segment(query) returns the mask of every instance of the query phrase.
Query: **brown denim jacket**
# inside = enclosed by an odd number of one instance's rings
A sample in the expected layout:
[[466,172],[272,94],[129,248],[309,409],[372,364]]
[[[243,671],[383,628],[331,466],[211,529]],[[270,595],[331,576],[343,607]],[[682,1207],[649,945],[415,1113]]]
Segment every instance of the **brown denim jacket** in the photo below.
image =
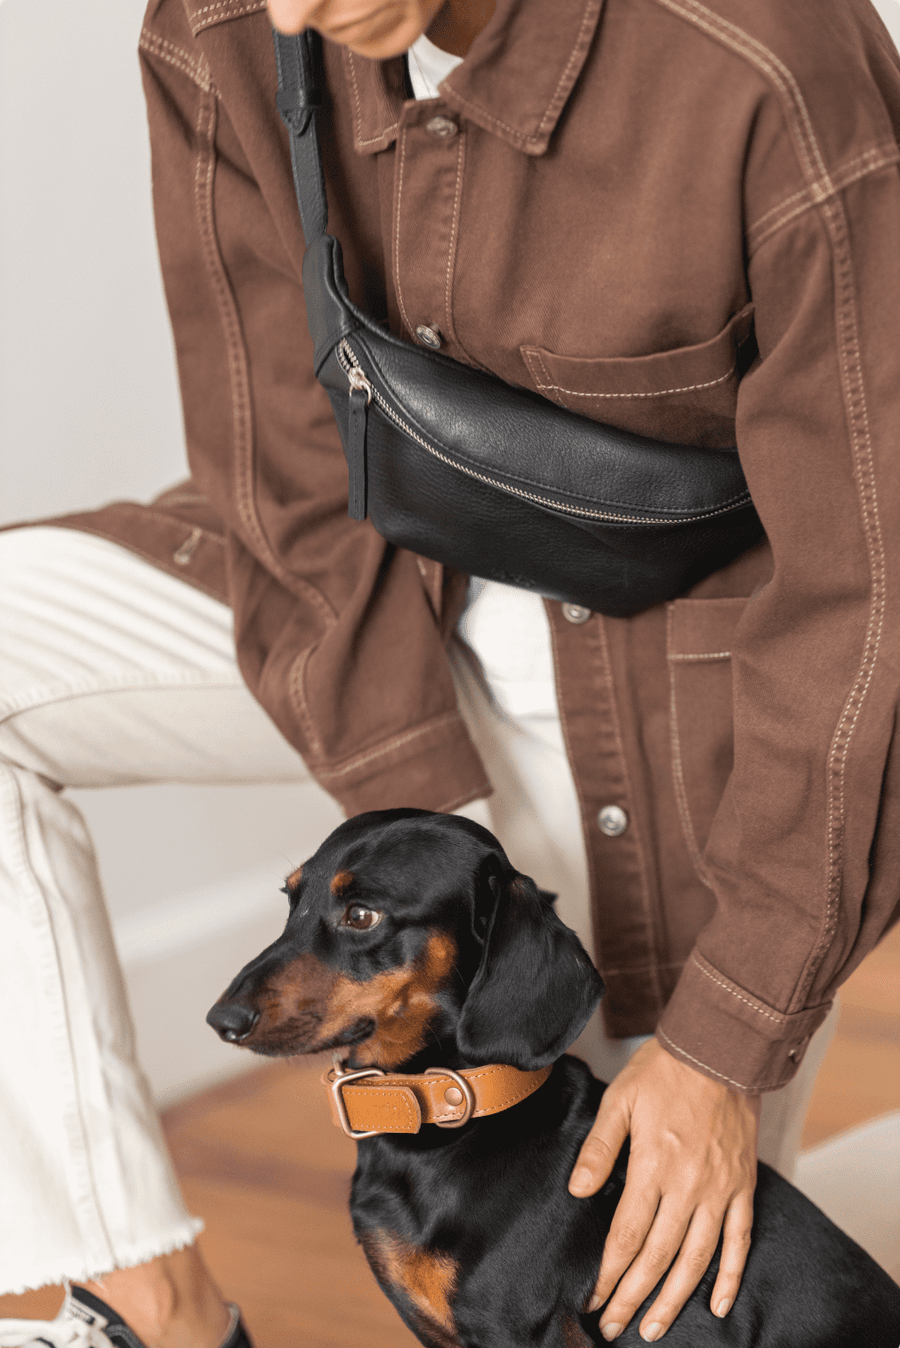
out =
[[[607,983],[606,1018],[613,1035],[654,1030],[674,1055],[743,1090],[769,1090],[789,1080],[838,986],[893,920],[900,895],[900,767],[894,741],[900,667],[900,316],[900,75],[895,51],[868,0],[499,0],[494,18],[433,102],[411,101],[401,60],[378,64],[327,46],[330,113],[326,147],[332,229],[341,239],[353,299],[411,341],[419,323],[439,329],[444,351],[595,418],[677,443],[737,444],[769,541],[673,603],[624,621],[549,606],[564,729],[580,795],[592,875],[597,960]],[[275,65],[263,0],[152,0],[141,42],[150,121],[160,253],[176,341],[193,484],[148,508],[125,504],[68,522],[112,536],[233,604],[241,666],[249,685],[324,786],[350,811],[405,804],[448,810],[490,789],[457,710],[444,648],[458,609],[461,579],[384,543],[369,525],[346,517],[347,474],[329,403],[313,377],[300,278],[303,249],[284,132],[274,107]],[[626,831],[607,837],[597,815],[609,803],[626,811]]]

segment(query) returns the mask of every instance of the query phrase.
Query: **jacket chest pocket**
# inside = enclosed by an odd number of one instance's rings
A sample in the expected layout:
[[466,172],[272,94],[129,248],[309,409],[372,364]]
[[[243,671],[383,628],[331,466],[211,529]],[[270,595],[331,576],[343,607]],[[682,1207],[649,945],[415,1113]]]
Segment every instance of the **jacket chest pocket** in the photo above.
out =
[[539,347],[524,346],[519,349],[536,390],[557,403],[598,421],[661,440],[721,449],[735,445],[734,425],[738,383],[757,353],[753,333],[753,305],[749,304],[733,318],[717,336],[701,344],[638,357],[616,358],[585,358],[558,355]]
[[686,844],[700,878],[707,882],[702,856],[714,817],[733,767],[733,693],[731,651],[735,630],[748,602],[746,598],[678,599],[667,607],[667,656],[670,680],[670,721],[674,786]]

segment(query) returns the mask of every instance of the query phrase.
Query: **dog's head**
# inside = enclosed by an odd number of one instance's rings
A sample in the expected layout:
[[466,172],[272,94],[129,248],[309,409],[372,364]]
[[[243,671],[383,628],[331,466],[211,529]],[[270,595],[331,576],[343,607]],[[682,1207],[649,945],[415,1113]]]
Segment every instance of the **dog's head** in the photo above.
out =
[[601,980],[576,936],[557,918],[551,898],[513,868],[493,834],[464,818],[414,810],[391,810],[360,815],[343,823],[285,884],[291,908],[283,935],[240,972],[206,1017],[222,1038],[267,1055],[282,1056],[349,1048],[349,1066],[418,1071],[432,1064],[471,1066],[500,1061],[527,1070],[550,1064],[581,1032],[604,989]]

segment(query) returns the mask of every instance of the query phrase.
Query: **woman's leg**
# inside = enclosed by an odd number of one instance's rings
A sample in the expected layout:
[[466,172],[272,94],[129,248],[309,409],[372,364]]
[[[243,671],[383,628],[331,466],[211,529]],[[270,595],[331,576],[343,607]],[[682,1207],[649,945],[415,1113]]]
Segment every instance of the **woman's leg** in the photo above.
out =
[[[83,1281],[128,1269],[106,1280],[110,1303],[127,1319],[126,1305],[150,1294],[145,1343],[205,1348],[221,1341],[223,1306],[196,1254],[173,1255],[190,1247],[200,1226],[184,1207],[145,1080],[137,1063],[124,989],[89,836],[64,787],[156,782],[306,781],[304,766],[246,691],[235,664],[229,609],[108,542],[63,530],[41,528],[0,534],[0,985],[9,1025],[0,1066],[0,1168],[6,1218],[0,1225],[0,1291],[17,1291],[63,1280]],[[200,1316],[209,1331],[182,1339],[152,1323],[171,1295],[182,1319]]]

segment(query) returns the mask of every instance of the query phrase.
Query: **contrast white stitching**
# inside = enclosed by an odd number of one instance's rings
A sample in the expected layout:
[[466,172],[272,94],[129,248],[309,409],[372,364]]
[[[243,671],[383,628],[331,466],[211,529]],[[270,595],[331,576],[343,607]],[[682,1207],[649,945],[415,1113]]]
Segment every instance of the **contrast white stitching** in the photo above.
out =
[[716,977],[697,960],[696,954],[692,954],[692,963],[708,978],[718,986],[740,1001],[747,1005],[758,1014],[778,1023],[785,1024],[789,1020],[788,1016],[763,1010],[757,1002],[737,992],[728,984],[721,979]]
[[[555,391],[576,397],[599,398],[650,398],[670,395],[712,387],[727,381],[736,372],[737,356],[727,372],[713,380],[692,385],[647,392],[619,392],[613,393],[579,392],[551,382],[552,378],[540,348],[522,347],[522,353],[537,388],[543,391]],[[734,344],[738,353],[751,337],[751,327]],[[738,314],[729,322],[720,338],[733,330],[742,314]],[[663,354],[679,355],[695,348],[674,348],[672,352]],[[543,379],[535,372],[534,363],[538,364],[543,374]],[[624,358],[617,359],[645,361],[651,357]],[[714,338],[707,345],[714,343],[718,340]]]
[[717,661],[727,660],[732,658],[732,651],[723,651],[725,652],[709,653],[686,654],[680,653],[670,653],[666,656],[669,661],[694,662]]
[[345,49],[346,56],[354,91],[354,98],[356,110],[356,135],[358,147],[362,147],[379,143],[396,131],[399,123],[395,121],[379,135],[366,139],[362,139],[362,111],[353,53]]
[[[258,553],[290,593],[303,596],[330,627],[336,619],[330,605],[311,585],[287,571],[272,548],[256,511],[253,496],[253,439],[249,377],[235,299],[224,268],[216,237],[214,207],[215,132],[217,109],[216,101],[208,94],[200,102],[196,129],[197,155],[194,179],[195,208],[201,252],[219,312],[226,349],[232,401],[232,416],[235,451],[235,494],[239,515],[249,535],[254,539]],[[310,737],[310,745],[315,753],[321,750],[309,719],[293,700],[293,684],[291,690],[292,703]]]
[[[885,155],[885,162],[896,159],[900,153],[896,145],[892,142],[888,144],[873,147],[836,169],[832,176],[834,186],[839,187],[847,181],[846,174],[854,174],[860,168],[867,170],[874,164],[880,166],[881,156]],[[757,218],[748,228],[748,236],[752,234],[763,226],[766,221],[800,199],[808,196],[809,188],[805,187],[788,196]]]
[[546,109],[538,125],[537,134],[530,139],[535,142],[538,137],[543,135],[545,126],[558,111],[561,93],[573,65],[582,55],[588,36],[588,27],[596,22],[599,7],[595,0],[591,0],[586,4],[578,34],[570,56]]
[[306,734],[312,755],[316,757],[322,756],[324,752],[321,740],[316,730],[305,694],[305,677],[307,665],[314,651],[312,646],[301,652],[291,664],[288,689],[289,701]]
[[[680,744],[675,675],[674,669],[670,667],[669,673],[670,683],[670,730],[672,750],[674,787],[686,845],[697,875],[703,884],[712,890],[712,885],[702,858],[689,808],[683,770]],[[674,606],[670,605],[667,611],[667,648],[671,647],[673,640],[673,624]]]
[[209,64],[202,55],[197,61],[187,52],[153,32],[149,28],[143,27],[139,41],[139,47],[185,73],[205,92],[209,92],[211,87]]
[[681,387],[649,392],[620,392],[610,393],[580,392],[566,388],[560,385],[539,383],[538,387],[543,391],[558,391],[574,397],[605,399],[625,399],[653,398],[709,388],[726,382],[736,372],[736,360],[727,372],[718,378],[702,383]]
[[840,299],[837,314],[841,339],[840,343],[841,377],[851,441],[861,518],[869,561],[872,595],[860,667],[847,698],[833,738],[828,771],[828,831],[827,844],[829,864],[825,909],[820,937],[794,998],[804,1000],[836,927],[837,901],[840,892],[844,817],[844,776],[849,747],[874,670],[881,639],[886,605],[884,552],[874,475],[874,464],[861,364],[856,312],[855,285],[846,216],[839,198],[827,204],[823,210],[832,240],[836,291]]
[[345,775],[401,747],[418,737],[453,721],[459,719],[459,713],[455,709],[409,732],[390,740],[377,749],[351,760],[340,768],[316,771],[319,779],[330,779]]
[[[246,14],[266,9],[266,0],[254,0],[254,2],[233,8],[233,0],[218,0],[218,3],[204,6],[189,16],[192,30],[195,36],[204,28],[225,20]],[[200,15],[209,15],[209,17],[200,19]]]
[[455,328],[452,315],[452,280],[461,201],[464,153],[464,141],[462,136],[457,136],[457,176],[448,252],[445,286],[445,318],[448,336],[455,338]]
[[[594,630],[594,641],[599,637],[599,651],[607,705],[608,725],[612,730],[625,799],[635,799],[629,766],[625,752],[608,639],[606,620],[598,614],[598,620]],[[630,841],[640,880],[640,897],[642,901],[644,927],[648,933],[653,933],[654,925],[650,902],[650,889],[645,848],[641,843],[641,821],[633,814],[627,837]],[[664,1000],[658,965],[649,969],[648,973],[652,974],[657,1004],[662,1004]]]
[[[766,214],[771,215],[787,206],[789,202],[797,202],[793,209],[787,210],[764,229],[759,228],[764,216],[747,230],[748,249],[754,254],[762,244],[796,218],[824,201],[816,195],[815,199],[805,188]],[[900,161],[900,150],[894,145],[889,151],[877,156],[874,151],[868,153],[874,156],[865,163],[854,162],[853,171],[838,170],[833,177],[833,195],[860,180]],[[860,160],[867,158],[860,155]]]
[[536,359],[538,365],[543,373],[543,380],[544,386],[549,386],[552,379],[547,367],[540,349],[524,351],[526,362],[538,388],[542,386],[540,374],[535,375],[532,365],[532,360]]
[[406,134],[400,136],[400,152],[397,170],[397,193],[394,229],[394,279],[398,304],[404,325],[412,335],[413,329],[407,315],[401,287],[399,249],[400,245],[401,204],[403,183],[403,173],[405,161]]
[[743,55],[768,77],[784,96],[789,117],[793,124],[798,146],[812,190],[817,191],[815,160],[821,181],[821,200],[832,191],[831,183],[817,144],[803,96],[792,74],[776,55],[757,40],[695,0],[656,0],[661,4],[695,24],[716,39]]
[[720,1079],[745,1091],[756,1093],[778,1088],[790,1081],[791,1077],[788,1075],[777,1081],[750,1086],[729,1077],[713,1069],[707,1064],[688,1053],[673,1041],[664,1031],[657,1027],[656,1033],[676,1050],[678,1054],[700,1067],[706,1072]]
[[597,5],[592,2],[586,6],[576,40],[566,66],[542,116],[535,132],[530,134],[506,123],[489,113],[481,106],[465,98],[457,91],[452,82],[452,74],[448,79],[447,84],[458,102],[477,113],[481,118],[510,133],[517,144],[538,147],[544,138],[545,125],[555,112],[560,90],[568,77],[569,70],[582,51],[587,26],[596,16]]
[[[234,0],[216,0],[216,2],[202,7],[196,10],[191,13],[191,20],[197,19],[201,15],[220,10],[232,10],[234,5]],[[266,0],[256,0],[255,4],[251,6],[243,6],[233,11],[237,13],[242,13],[249,8],[265,8]]]
[[480,114],[486,120],[511,133],[517,142],[529,144],[533,143],[539,138],[524,133],[486,112],[478,105],[465,98],[456,90],[448,78],[447,84],[453,94],[455,99],[464,106],[472,109]]

